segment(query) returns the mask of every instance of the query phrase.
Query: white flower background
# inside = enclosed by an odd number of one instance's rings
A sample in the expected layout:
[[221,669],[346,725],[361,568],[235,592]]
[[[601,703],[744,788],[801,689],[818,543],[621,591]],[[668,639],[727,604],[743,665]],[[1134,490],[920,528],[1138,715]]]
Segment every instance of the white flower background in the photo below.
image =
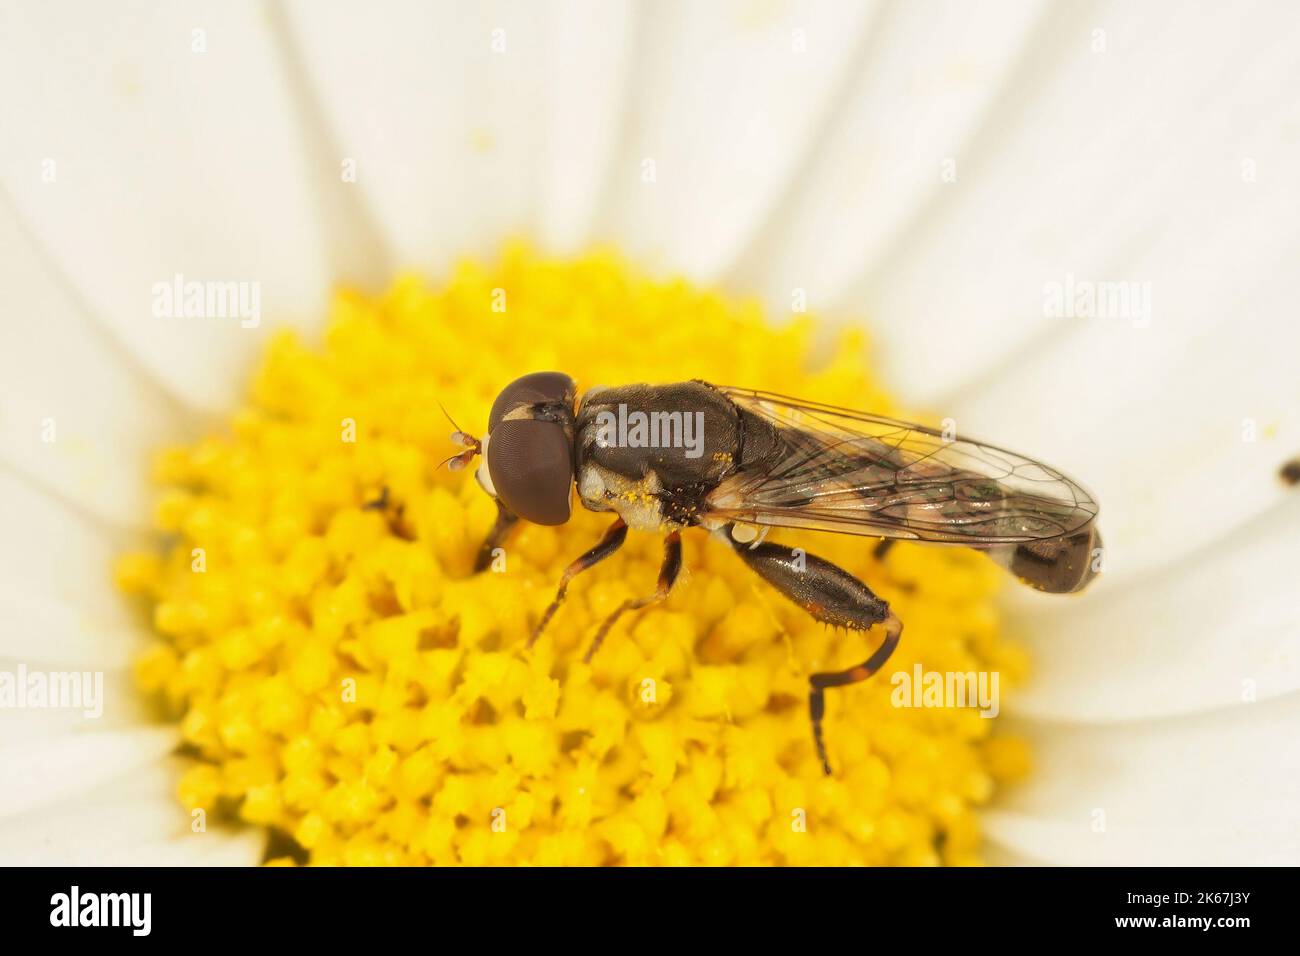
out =
[[[255,863],[263,840],[257,831],[193,833],[175,797],[174,729],[145,724],[128,666],[146,640],[108,580],[111,556],[143,535],[151,510],[143,462],[160,441],[192,433],[235,401],[270,326],[319,323],[336,280],[378,287],[400,266],[439,276],[459,253],[492,255],[504,235],[521,234],[558,253],[608,239],[648,267],[762,296],[779,319],[800,287],[817,314],[870,325],[879,366],[902,400],[1077,474],[1101,501],[1107,571],[1085,596],[1055,599],[1008,587],[1007,613],[1032,650],[1035,678],[1007,707],[1006,728],[1032,738],[1038,768],[985,813],[990,860],[1002,863],[1300,863],[1300,490],[1284,488],[1277,469],[1300,450],[1300,25],[1293,3],[919,2],[288,2],[0,2],[0,669],[105,670],[107,701],[100,721],[70,711],[0,710],[0,863]],[[150,288],[175,275],[261,282],[263,324],[153,318]],[[1150,283],[1152,321],[1045,317],[1044,285],[1067,278]],[[340,179],[350,157],[358,181]]]

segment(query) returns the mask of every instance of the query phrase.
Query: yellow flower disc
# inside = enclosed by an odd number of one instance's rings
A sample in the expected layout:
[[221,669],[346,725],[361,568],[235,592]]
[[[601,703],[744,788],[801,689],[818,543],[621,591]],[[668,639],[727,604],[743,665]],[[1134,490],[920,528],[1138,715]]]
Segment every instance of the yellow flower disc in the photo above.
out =
[[[814,362],[813,324],[805,317],[772,326],[758,308],[679,281],[649,280],[608,252],[557,262],[511,246],[494,267],[464,262],[440,289],[406,276],[377,300],[351,291],[336,296],[322,347],[283,334],[272,342],[245,405],[223,433],[158,455],[154,477],[165,489],[155,519],[170,541],[165,556],[127,555],[118,566],[118,584],[147,601],[159,642],[137,664],[138,685],[164,703],[195,760],[177,788],[184,804],[272,830],[275,859],[326,864],[965,864],[979,861],[978,805],[1026,767],[1026,750],[971,708],[899,707],[890,702],[894,672],[998,670],[1004,686],[1024,673],[1023,653],[1002,640],[992,598],[1002,572],[973,552],[901,543],[877,561],[873,539],[821,534],[775,536],[843,566],[885,598],[905,624],[901,645],[882,675],[827,695],[826,735],[835,776],[825,777],[815,756],[807,710],[807,674],[862,662],[882,635],[830,631],[755,577],[728,549],[696,529],[685,533],[685,570],[668,602],[619,622],[589,667],[580,661],[597,625],[621,601],[653,590],[662,548],[658,536],[632,533],[622,552],[576,580],[544,638],[529,652],[523,646],[567,563],[598,540],[611,518],[579,510],[563,528],[520,525],[491,570],[474,576],[470,568],[496,510],[470,474],[437,467],[455,449],[440,402],[466,431],[481,435],[491,403],[504,384],[531,370],[569,372],[580,386],[704,378],[897,415],[864,363],[861,333],[844,333]],[[387,490],[388,508],[365,507]]]

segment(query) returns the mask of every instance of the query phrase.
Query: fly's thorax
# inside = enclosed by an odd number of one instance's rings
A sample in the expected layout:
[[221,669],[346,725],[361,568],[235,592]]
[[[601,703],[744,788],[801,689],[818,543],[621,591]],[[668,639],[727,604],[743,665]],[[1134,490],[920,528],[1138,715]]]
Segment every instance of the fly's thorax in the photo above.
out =
[[577,487],[580,500],[587,509],[594,511],[613,511],[634,531],[656,531],[675,524],[664,519],[664,488],[653,470],[638,480],[606,469],[590,460],[578,470]]
[[741,443],[739,415],[732,402],[709,386],[695,381],[658,386],[643,384],[593,389],[585,396],[576,418],[579,471],[588,463],[637,482],[653,470],[665,489],[716,483],[735,466]]
[[735,467],[741,451],[740,417],[736,408],[727,398],[705,383],[689,382],[661,386],[635,385],[591,389],[584,398],[576,416],[577,476],[579,496],[587,509],[616,511],[630,527],[637,529],[684,527],[698,523],[705,497]]

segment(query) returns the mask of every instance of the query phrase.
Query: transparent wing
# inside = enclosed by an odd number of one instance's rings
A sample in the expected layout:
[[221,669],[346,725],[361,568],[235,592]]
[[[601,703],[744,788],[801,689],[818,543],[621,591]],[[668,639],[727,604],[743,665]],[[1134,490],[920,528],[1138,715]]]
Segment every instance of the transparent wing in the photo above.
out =
[[1055,469],[1009,451],[919,425],[762,391],[713,386],[776,429],[777,452],[764,466],[743,468],[725,480],[706,500],[711,516],[757,524],[980,546],[1033,541],[1070,535],[1096,518],[1098,506],[1084,489]]

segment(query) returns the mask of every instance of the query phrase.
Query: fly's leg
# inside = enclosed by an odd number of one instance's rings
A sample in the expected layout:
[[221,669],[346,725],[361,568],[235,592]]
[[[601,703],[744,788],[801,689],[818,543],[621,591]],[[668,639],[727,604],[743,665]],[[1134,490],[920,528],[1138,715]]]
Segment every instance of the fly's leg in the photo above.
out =
[[843,671],[815,673],[810,676],[809,707],[817,753],[827,774],[832,772],[826,753],[822,725],[825,707],[824,692],[826,688],[842,686],[865,680],[881,669],[897,646],[903,625],[886,604],[860,581],[837,566],[814,555],[773,544],[762,544],[755,548],[737,543],[728,536],[734,550],[753,570],[818,621],[853,630],[866,630],[877,624],[885,624],[885,638],[879,648],[863,663]]
[[589,649],[584,657],[584,663],[589,663],[612,627],[624,613],[641,609],[649,605],[666,599],[680,572],[682,561],[682,549],[680,531],[673,531],[665,539],[664,559],[660,571],[656,590],[650,595],[642,598],[625,600],[602,624],[597,632]]
[[413,540],[413,533],[403,525],[405,504],[395,503],[392,499],[389,486],[385,484],[382,488],[378,498],[364,503],[361,509],[379,512],[384,518],[392,534],[406,540]]
[[501,547],[509,533],[518,521],[518,517],[509,511],[497,500],[497,517],[491,530],[481,546],[474,565],[474,574],[485,570],[491,565],[495,550]]
[[816,673],[810,676],[811,688],[809,702],[815,743],[826,774],[831,774],[832,770],[827,757],[822,728],[825,704],[824,699],[824,688],[842,686],[866,680],[881,669],[892,654],[901,636],[902,622],[890,612],[884,621],[886,635],[879,648],[863,663],[843,671]]
[[597,544],[571,563],[564,571],[556,596],[543,615],[530,638],[527,646],[532,647],[565,599],[569,583],[577,575],[589,569],[617,551],[625,541],[628,529],[623,520],[618,517]]

